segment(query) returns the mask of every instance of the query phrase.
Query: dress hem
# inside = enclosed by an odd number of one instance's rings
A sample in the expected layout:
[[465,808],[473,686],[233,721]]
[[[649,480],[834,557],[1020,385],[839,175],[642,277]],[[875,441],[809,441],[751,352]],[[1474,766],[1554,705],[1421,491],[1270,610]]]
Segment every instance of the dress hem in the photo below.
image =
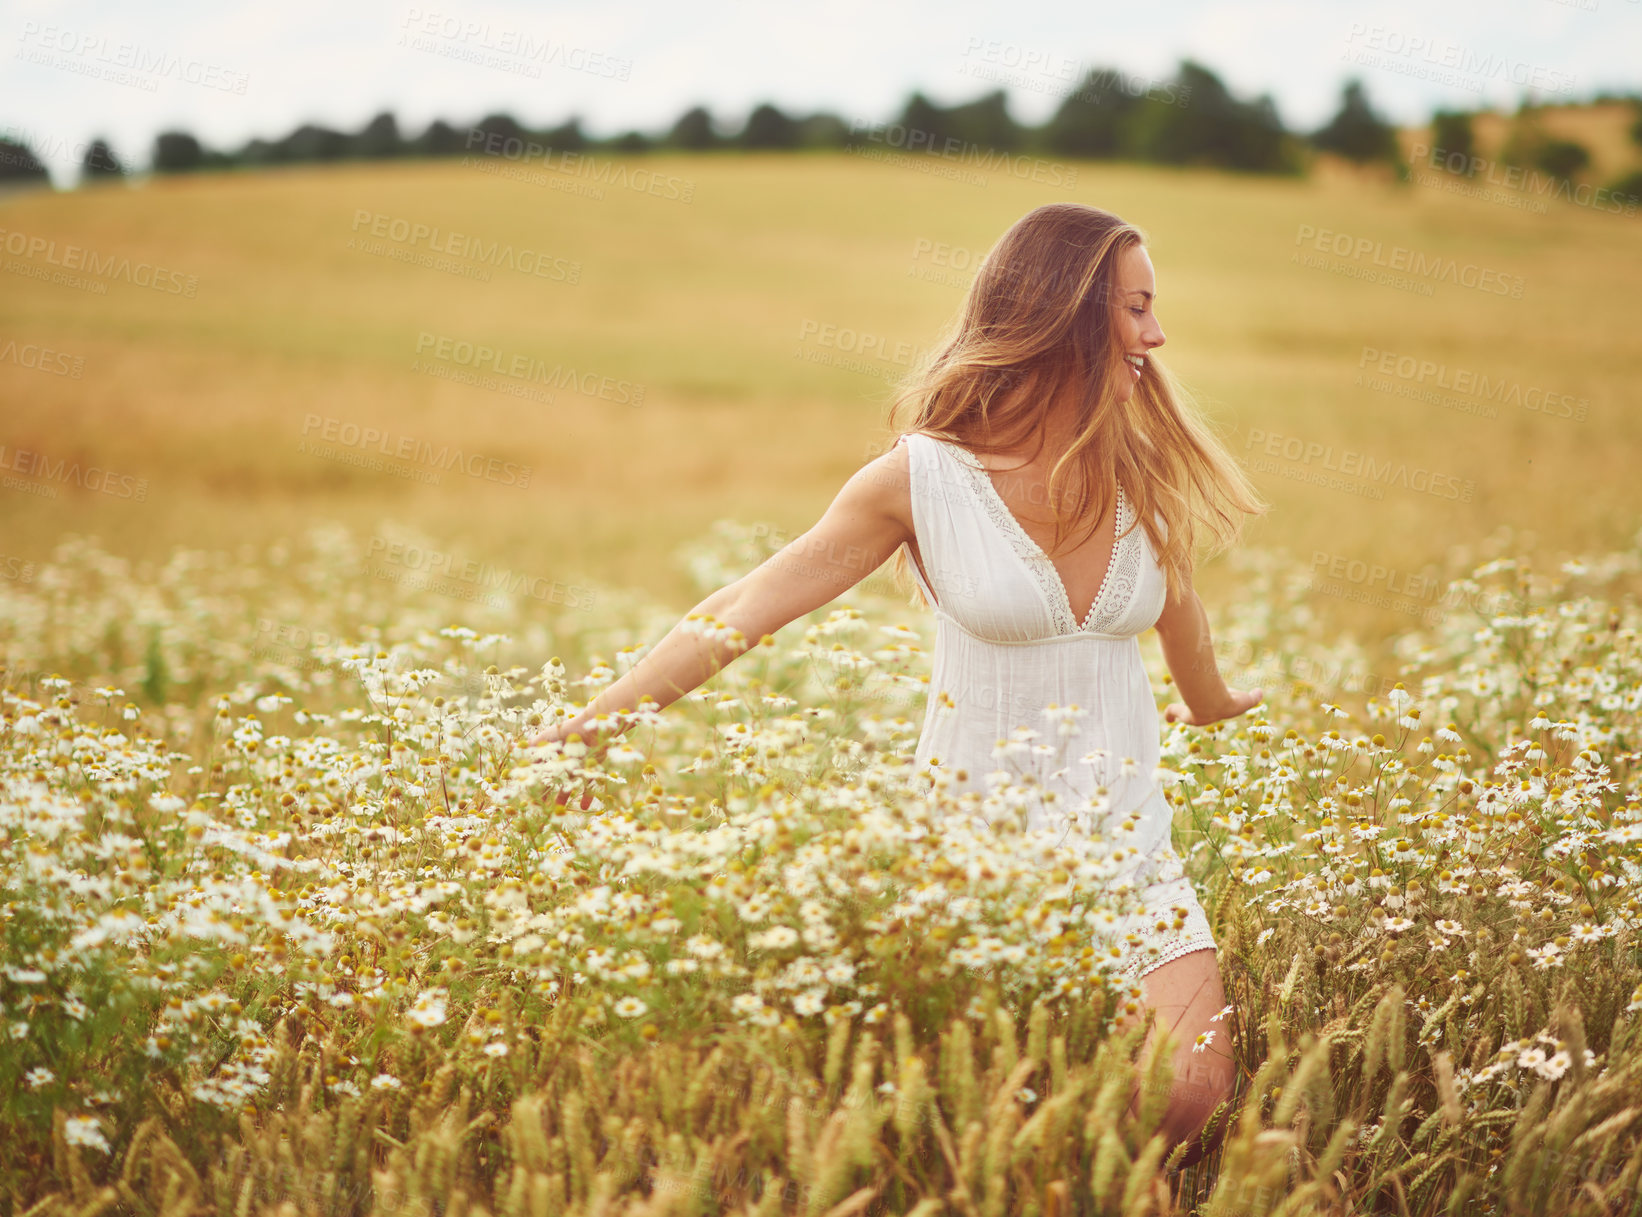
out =
[[1217,945],[1211,934],[1200,932],[1192,932],[1173,942],[1154,957],[1148,956],[1131,963],[1119,972],[1126,978],[1139,980],[1162,965],[1195,951],[1203,949],[1217,950]]

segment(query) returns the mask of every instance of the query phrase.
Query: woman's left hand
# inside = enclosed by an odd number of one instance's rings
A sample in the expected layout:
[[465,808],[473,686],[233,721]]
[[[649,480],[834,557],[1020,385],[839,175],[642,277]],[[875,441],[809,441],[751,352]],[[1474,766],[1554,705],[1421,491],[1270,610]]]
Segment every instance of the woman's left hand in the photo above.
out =
[[1179,722],[1194,726],[1204,726],[1241,715],[1261,701],[1263,697],[1263,689],[1257,687],[1246,692],[1228,688],[1228,701],[1215,711],[1197,714],[1183,703],[1177,702],[1168,705],[1164,713],[1165,723]]

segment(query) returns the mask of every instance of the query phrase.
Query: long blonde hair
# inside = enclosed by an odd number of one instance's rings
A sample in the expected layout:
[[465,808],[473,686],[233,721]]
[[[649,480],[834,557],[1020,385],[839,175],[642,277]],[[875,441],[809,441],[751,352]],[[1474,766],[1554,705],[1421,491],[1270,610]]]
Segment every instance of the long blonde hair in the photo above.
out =
[[[1128,374],[1116,328],[1118,260],[1128,249],[1145,244],[1142,231],[1106,210],[1064,201],[1037,207],[1013,224],[986,255],[954,321],[922,362],[898,385],[888,414],[891,430],[942,433],[977,454],[1015,451],[1035,430],[1034,460],[1043,447],[1046,402],[1075,401],[1075,436],[1049,472],[1048,501],[1058,506],[1052,554],[1076,522],[1088,519],[1091,534],[1122,485],[1150,539],[1172,597],[1193,568],[1198,524],[1207,529],[1217,550],[1235,542],[1244,518],[1267,510],[1245,473],[1189,405],[1189,397],[1152,352],[1129,400],[1117,401],[1113,388]],[[894,556],[890,571],[919,604],[925,600],[912,578],[904,546]],[[1165,523],[1161,536],[1153,512]]]

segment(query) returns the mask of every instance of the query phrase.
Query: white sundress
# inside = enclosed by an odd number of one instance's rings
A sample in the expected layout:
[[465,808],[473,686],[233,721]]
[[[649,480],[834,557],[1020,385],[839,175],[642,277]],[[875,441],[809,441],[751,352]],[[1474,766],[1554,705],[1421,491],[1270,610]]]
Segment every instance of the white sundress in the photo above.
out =
[[[1041,789],[1056,791],[1059,806],[1085,808],[1100,786],[1107,788],[1110,822],[1133,818],[1138,828],[1127,842],[1138,860],[1126,870],[1142,908],[1126,922],[1133,948],[1120,974],[1136,979],[1183,953],[1216,946],[1207,919],[1170,839],[1172,812],[1153,776],[1160,752],[1158,713],[1137,638],[1155,623],[1165,603],[1166,582],[1145,529],[1133,527],[1135,512],[1120,484],[1117,489],[1117,535],[1105,578],[1081,627],[1054,564],[1010,511],[979,459],[959,444],[914,431],[898,437],[908,445],[913,519],[919,559],[910,565],[938,620],[927,709],[914,760],[921,769],[936,760],[945,772],[967,771],[953,789],[985,792],[984,775],[1002,767],[1031,772]],[[1057,750],[1053,758],[1031,754],[1005,765],[995,758],[994,747],[1022,727],[1032,728]],[[1088,711],[1064,742],[1043,711],[1053,703]],[[1028,809],[1027,830],[1077,826],[1035,799]],[[939,713],[943,692],[957,709]]]

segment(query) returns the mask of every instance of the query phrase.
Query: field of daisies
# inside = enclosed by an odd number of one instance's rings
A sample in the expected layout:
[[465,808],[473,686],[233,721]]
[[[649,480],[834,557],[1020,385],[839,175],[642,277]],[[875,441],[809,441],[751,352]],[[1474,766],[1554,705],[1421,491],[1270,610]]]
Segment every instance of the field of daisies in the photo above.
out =
[[[1195,1167],[1173,1170],[1157,1128],[1172,1085],[1166,1058],[1136,1078],[1138,1036],[1112,1027],[1143,995],[1118,975],[1136,940],[1127,897],[1103,881],[1122,860],[1127,824],[1096,816],[1086,833],[1025,833],[1026,763],[1067,747],[1070,707],[1001,741],[982,795],[910,760],[925,711],[933,618],[872,580],[757,646],[685,700],[638,719],[607,753],[524,744],[541,725],[586,703],[678,619],[615,589],[553,605],[511,588],[371,579],[361,539],[324,531],[266,552],[191,553],[142,568],[78,539],[0,584],[0,1216],[742,1214],[939,1215],[1642,1212],[1641,995],[1641,546],[1534,570],[1503,546],[1402,616],[1393,636],[1353,642],[1327,628],[1303,565],[1253,550],[1232,555],[1243,594],[1211,609],[1227,681],[1268,691],[1254,713],[1211,728],[1165,726],[1160,780],[1177,811],[1175,838],[1214,924],[1229,1003],[1215,1022],[1241,1073],[1220,1149]],[[688,559],[705,593],[763,558],[759,531],[727,525]],[[1171,693],[1152,637],[1144,646],[1160,706]]]

